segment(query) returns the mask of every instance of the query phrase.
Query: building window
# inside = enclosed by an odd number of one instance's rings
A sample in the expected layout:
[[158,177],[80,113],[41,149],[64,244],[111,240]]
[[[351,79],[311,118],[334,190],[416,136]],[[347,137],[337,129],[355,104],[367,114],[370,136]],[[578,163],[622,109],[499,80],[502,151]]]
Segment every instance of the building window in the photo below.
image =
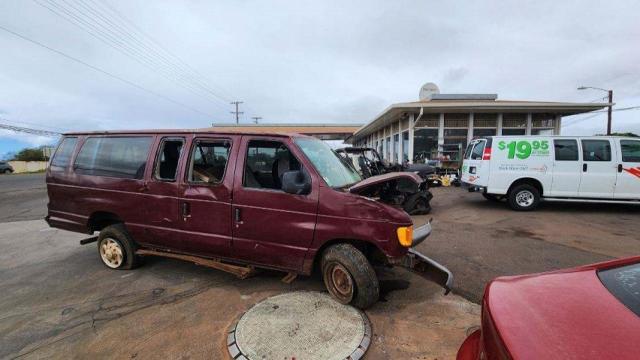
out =
[[414,143],[413,147],[414,151],[414,157],[413,162],[418,163],[423,163],[429,160],[436,159],[438,150],[438,129],[416,129],[414,132]]
[[552,135],[554,134],[554,130],[552,129],[532,129],[531,134],[532,135]]
[[497,124],[498,114],[494,113],[475,113],[474,116],[474,122],[473,124],[474,128],[497,128]]
[[492,128],[474,128],[473,132],[473,136],[474,138],[481,137],[495,136],[496,134],[496,129]]
[[387,137],[386,140],[386,144],[385,159],[390,161],[391,159],[391,137]]
[[410,132],[406,131],[402,133],[402,162],[404,163],[409,161],[409,133]]
[[507,129],[503,128],[502,131],[502,135],[526,135],[526,129],[524,128]]
[[438,113],[426,113],[428,114],[424,114],[416,124],[415,128],[429,127],[434,128],[438,128],[439,126],[440,114]]
[[532,128],[554,128],[555,124],[555,114],[545,113],[535,113],[537,114],[532,114]]
[[469,124],[469,114],[463,113],[445,113],[444,116],[444,128],[468,128]]
[[399,148],[400,144],[399,143],[399,134],[395,134],[393,138],[394,139],[394,143],[393,162],[398,162]]
[[525,128],[526,130],[527,124],[527,114],[519,113],[503,113],[503,128]]

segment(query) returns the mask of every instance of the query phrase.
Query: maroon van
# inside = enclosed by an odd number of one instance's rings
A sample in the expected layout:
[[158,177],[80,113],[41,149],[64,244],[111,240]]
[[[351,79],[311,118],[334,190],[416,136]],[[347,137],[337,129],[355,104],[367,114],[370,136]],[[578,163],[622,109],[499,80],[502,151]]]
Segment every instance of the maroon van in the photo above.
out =
[[450,290],[453,275],[444,267],[411,248],[431,234],[430,223],[413,230],[411,218],[392,201],[394,191],[419,185],[421,179],[412,173],[386,174],[364,180],[321,140],[303,135],[198,131],[147,131],[71,133],[64,135],[47,171],[47,186],[49,199],[47,221],[50,226],[72,231],[99,235],[81,242],[97,241],[100,256],[105,265],[114,269],[130,269],[138,265],[142,256],[155,255],[182,259],[232,272],[241,277],[249,276],[256,267],[289,271],[288,279],[292,280],[297,274],[310,275],[314,270],[321,271],[328,290],[339,302],[365,308],[378,301],[379,285],[372,265],[401,265]]

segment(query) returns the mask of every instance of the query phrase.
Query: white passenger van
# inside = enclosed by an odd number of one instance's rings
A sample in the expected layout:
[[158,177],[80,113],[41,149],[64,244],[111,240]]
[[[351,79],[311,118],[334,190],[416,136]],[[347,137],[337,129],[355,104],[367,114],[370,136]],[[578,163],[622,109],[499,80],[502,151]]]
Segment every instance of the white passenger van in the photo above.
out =
[[462,184],[471,191],[480,191],[486,199],[499,201],[506,198],[512,209],[524,211],[535,209],[541,200],[551,201],[626,203],[640,204],[640,138],[601,136],[582,137],[568,136],[495,136],[473,140],[466,149],[462,170]]

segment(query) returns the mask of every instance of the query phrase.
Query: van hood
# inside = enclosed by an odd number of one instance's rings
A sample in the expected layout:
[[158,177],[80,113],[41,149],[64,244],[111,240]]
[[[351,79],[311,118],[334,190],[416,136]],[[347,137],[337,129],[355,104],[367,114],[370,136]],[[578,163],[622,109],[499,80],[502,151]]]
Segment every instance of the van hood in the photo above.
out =
[[348,188],[348,192],[361,195],[365,193],[374,192],[378,189],[387,184],[394,183],[398,190],[403,192],[414,193],[418,191],[420,184],[424,181],[421,177],[412,172],[394,172],[370,177],[359,182]]

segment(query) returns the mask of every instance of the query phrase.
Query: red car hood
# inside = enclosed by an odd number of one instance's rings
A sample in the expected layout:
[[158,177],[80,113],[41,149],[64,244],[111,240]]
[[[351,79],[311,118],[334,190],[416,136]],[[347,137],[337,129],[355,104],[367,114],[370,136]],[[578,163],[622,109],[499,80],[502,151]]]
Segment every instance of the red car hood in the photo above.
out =
[[597,270],[621,266],[640,261],[640,256],[572,269],[540,274],[498,278],[488,285],[485,295],[485,305],[506,348],[514,359],[638,359],[640,355],[640,318],[610,293],[600,281],[596,273]]
[[412,172],[393,172],[389,173],[370,177],[361,181],[354,185],[349,188],[349,192],[358,194],[364,192],[364,191],[373,187],[379,186],[387,182],[392,181],[398,180],[409,183],[412,185],[415,184],[416,192],[418,187],[422,182],[422,178],[416,174]]

